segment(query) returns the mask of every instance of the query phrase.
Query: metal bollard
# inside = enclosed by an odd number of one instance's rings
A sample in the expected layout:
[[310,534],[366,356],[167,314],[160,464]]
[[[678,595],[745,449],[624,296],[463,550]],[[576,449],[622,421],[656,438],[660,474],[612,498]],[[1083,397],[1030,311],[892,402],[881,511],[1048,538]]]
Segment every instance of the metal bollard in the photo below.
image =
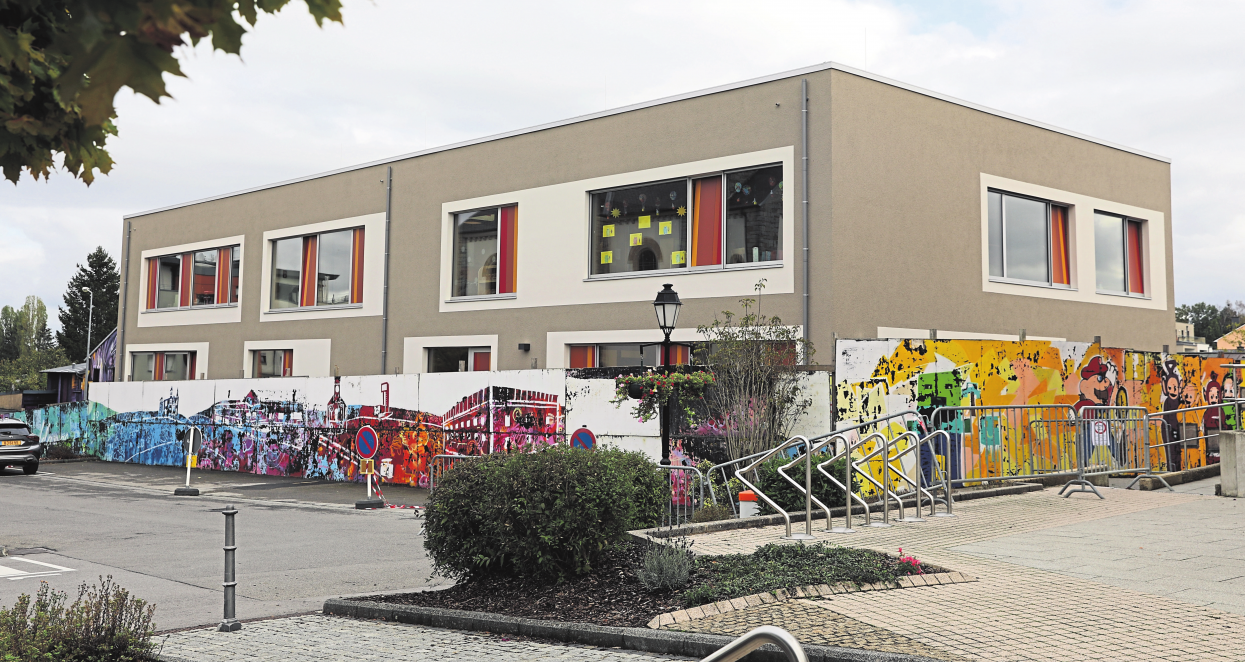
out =
[[224,590],[224,617],[218,629],[219,632],[232,632],[239,631],[243,625],[235,619],[236,593],[235,558],[236,551],[235,538],[235,523],[234,518],[238,511],[234,510],[229,504],[223,512],[225,519],[225,570],[223,586]]

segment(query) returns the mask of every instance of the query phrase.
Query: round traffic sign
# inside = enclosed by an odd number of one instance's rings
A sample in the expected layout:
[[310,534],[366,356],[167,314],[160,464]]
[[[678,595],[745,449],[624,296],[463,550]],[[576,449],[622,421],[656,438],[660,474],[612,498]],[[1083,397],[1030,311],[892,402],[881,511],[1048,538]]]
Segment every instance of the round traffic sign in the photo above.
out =
[[357,454],[363,458],[371,458],[377,451],[379,446],[378,437],[376,431],[370,426],[365,425],[359,429],[356,435],[355,445]]
[[595,447],[596,441],[595,435],[586,427],[582,427],[571,435],[571,444],[573,448],[579,448],[591,450]]

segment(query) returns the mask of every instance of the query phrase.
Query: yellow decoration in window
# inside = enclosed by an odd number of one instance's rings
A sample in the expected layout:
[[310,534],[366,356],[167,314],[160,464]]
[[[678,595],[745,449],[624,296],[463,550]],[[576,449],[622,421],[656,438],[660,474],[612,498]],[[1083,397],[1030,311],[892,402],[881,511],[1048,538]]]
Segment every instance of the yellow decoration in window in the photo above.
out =
[[686,207],[684,206],[680,206],[676,211],[677,215],[681,217],[686,215]]
[[612,264],[612,251],[602,251],[600,254],[600,264]]
[[613,224],[603,225],[603,237],[611,237],[615,236],[615,227]]
[[638,246],[642,245],[643,241],[643,237],[642,233],[634,233],[629,235],[629,246]]
[[668,235],[672,234],[672,223],[673,222],[669,221],[659,223],[659,235]]
[[613,218],[617,218],[621,216],[621,213],[619,209],[615,208],[611,210],[610,214]]
[[641,216],[637,218],[639,222],[638,226],[640,229],[651,228],[651,216]]
[[686,251],[675,251],[671,253],[671,262],[676,265],[680,264],[684,264],[686,261]]

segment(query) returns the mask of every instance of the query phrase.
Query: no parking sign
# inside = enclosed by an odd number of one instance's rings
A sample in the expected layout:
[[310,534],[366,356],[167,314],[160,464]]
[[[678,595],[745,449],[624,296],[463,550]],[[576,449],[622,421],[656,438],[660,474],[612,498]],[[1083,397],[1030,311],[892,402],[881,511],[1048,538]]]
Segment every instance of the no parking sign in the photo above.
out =
[[377,432],[370,426],[365,425],[359,429],[356,435],[355,445],[356,451],[361,458],[371,458],[377,451],[379,446]]
[[595,447],[596,439],[594,434],[585,426],[577,430],[571,437],[571,446],[574,448],[579,448],[591,450]]

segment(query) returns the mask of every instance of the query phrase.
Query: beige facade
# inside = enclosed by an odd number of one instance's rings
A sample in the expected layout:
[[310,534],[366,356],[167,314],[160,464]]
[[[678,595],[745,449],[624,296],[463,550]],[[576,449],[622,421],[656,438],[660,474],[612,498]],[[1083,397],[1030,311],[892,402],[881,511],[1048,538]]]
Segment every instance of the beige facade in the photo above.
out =
[[[131,374],[133,352],[203,346],[194,378],[250,377],[258,349],[292,349],[295,375],[374,374],[381,370],[385,289],[386,176],[391,166],[386,372],[426,370],[429,347],[462,346],[487,350],[490,369],[568,367],[572,345],[660,341],[651,303],[662,283],[673,283],[684,303],[675,340],[695,340],[695,328],[749,295],[764,278],[763,311],[796,326],[803,320],[801,81],[808,84],[809,337],[827,360],[835,336],[861,338],[928,334],[1004,337],[1063,338],[1148,350],[1175,343],[1172,280],[1170,164],[1157,157],[1007,115],[837,65],[826,65],[687,95],[127,217],[132,229],[126,250],[120,374]],[[781,229],[771,258],[713,267],[683,267],[595,277],[589,264],[602,262],[591,221],[591,193],[653,182],[690,182],[698,176],[760,166],[781,166]],[[991,277],[987,192],[1002,191],[1066,208],[1067,287]],[[276,309],[272,304],[274,240],[353,228],[359,229],[361,286],[347,304]],[[456,212],[511,205],[517,210],[513,293],[455,298],[453,225]],[[148,309],[148,269],[155,257],[238,245],[239,270],[237,303]],[[1137,223],[1142,293],[1102,293],[1096,285],[1095,214],[1114,214]]]

